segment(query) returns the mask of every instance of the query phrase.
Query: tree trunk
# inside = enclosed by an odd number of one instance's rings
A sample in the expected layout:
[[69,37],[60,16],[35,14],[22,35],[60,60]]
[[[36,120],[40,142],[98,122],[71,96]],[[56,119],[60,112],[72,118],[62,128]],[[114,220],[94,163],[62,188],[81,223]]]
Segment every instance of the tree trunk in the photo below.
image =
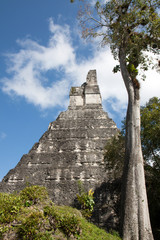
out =
[[126,66],[126,58],[124,49],[122,48],[119,53],[119,57],[121,69],[122,76],[128,93],[128,105],[126,121],[126,149],[124,169],[123,175],[122,198],[122,230],[123,240],[153,240],[153,237],[150,222],[148,207],[148,203],[147,199],[145,182],[144,171],[144,166],[141,146],[140,131],[140,104],[139,89],[134,86],[133,82],[130,76]]

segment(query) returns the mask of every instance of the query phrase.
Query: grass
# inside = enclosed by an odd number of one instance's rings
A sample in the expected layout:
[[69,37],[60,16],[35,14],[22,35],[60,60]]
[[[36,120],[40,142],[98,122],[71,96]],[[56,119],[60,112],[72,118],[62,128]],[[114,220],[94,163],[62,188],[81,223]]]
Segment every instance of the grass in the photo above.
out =
[[32,240],[67,240],[71,239],[84,240],[120,240],[120,237],[116,236],[118,234],[110,234],[90,223],[85,219],[77,209],[72,208],[68,206],[57,206],[50,200],[47,192],[44,187],[36,186],[32,186],[24,188],[20,193],[11,194],[0,193],[0,239],[15,240],[13,239]]

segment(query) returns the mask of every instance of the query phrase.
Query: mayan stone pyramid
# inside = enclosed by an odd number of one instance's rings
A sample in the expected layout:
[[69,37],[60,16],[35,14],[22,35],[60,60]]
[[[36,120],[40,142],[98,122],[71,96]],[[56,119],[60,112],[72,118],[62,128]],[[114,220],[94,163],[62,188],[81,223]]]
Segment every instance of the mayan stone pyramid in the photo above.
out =
[[96,75],[96,70],[90,70],[87,76],[86,82],[80,87],[72,87],[70,91],[70,103],[67,111],[61,113],[55,121],[50,123],[48,129],[40,139],[38,143],[35,143],[29,153],[23,156],[15,168],[9,171],[0,184],[0,192],[9,192],[18,191],[25,187],[27,183],[46,186],[53,201],[58,204],[72,204],[77,194],[77,181],[81,180],[87,190],[91,188],[95,190],[108,180],[104,165],[104,147],[108,139],[117,133],[117,127],[113,121],[102,108],[102,102]]

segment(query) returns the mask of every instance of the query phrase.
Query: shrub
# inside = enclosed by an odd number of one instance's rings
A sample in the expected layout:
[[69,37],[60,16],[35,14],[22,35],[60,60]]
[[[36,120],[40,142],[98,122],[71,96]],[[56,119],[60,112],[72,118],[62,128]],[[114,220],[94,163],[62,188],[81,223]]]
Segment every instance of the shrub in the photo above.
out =
[[79,180],[78,184],[79,188],[79,194],[77,194],[77,199],[80,206],[81,211],[83,216],[87,218],[90,218],[92,215],[93,209],[94,211],[94,206],[95,204],[93,195],[94,193],[91,188],[88,192],[85,192],[83,186],[81,182]]
[[6,226],[2,226],[4,225],[0,226],[0,239],[4,239],[3,238],[4,233],[8,232],[10,228],[11,227]]
[[69,236],[73,234],[74,235],[79,234],[80,232],[80,222],[79,217],[72,213],[70,211],[71,208],[68,207],[69,211],[67,211],[67,207],[66,206],[62,206],[56,207],[54,205],[52,206],[48,206],[44,207],[44,215],[48,217],[51,226],[54,230],[54,232],[57,228],[62,230],[63,231],[65,235]]
[[48,193],[45,187],[34,185],[33,186],[29,186],[25,188],[20,192],[20,196],[23,202],[24,202],[24,206],[28,207],[44,200],[48,199]]
[[22,202],[20,196],[15,194],[0,193],[0,223],[8,223],[16,219],[16,217],[19,212],[22,205]]
[[17,231],[18,237],[21,239],[28,240],[39,239],[39,235],[38,237],[42,224],[43,224],[43,219],[44,219],[43,215],[40,211],[36,211],[34,210],[22,221],[21,225],[18,226]]
[[[51,233],[47,231],[40,233],[37,234],[37,240],[55,240],[55,238],[53,238],[52,233]],[[60,240],[60,238],[58,239]]]

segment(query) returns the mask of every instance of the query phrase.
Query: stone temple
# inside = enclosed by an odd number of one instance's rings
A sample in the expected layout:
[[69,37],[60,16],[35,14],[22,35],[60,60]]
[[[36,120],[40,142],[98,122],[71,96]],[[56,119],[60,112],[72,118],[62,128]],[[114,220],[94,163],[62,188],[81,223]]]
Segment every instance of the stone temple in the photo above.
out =
[[[0,192],[11,192],[23,189],[27,183],[46,186],[53,201],[57,204],[73,205],[78,189],[77,183],[79,179],[84,185],[86,190],[92,189],[97,193],[101,188],[101,187],[109,181],[105,167],[104,160],[104,147],[106,144],[107,140],[117,133],[117,128],[113,120],[109,118],[107,113],[102,109],[102,101],[99,87],[97,83],[96,70],[90,70],[87,76],[86,82],[80,87],[72,87],[70,91],[70,103],[67,111],[61,113],[55,121],[50,123],[48,129],[39,140],[39,142],[34,144],[34,145],[28,154],[23,155],[21,159],[15,168],[9,171],[0,184]],[[102,201],[103,195],[102,191],[99,195],[99,200]],[[105,198],[107,202],[106,194],[107,190],[105,188]],[[108,195],[108,199],[110,199],[111,195]],[[106,211],[107,216],[108,212]]]

